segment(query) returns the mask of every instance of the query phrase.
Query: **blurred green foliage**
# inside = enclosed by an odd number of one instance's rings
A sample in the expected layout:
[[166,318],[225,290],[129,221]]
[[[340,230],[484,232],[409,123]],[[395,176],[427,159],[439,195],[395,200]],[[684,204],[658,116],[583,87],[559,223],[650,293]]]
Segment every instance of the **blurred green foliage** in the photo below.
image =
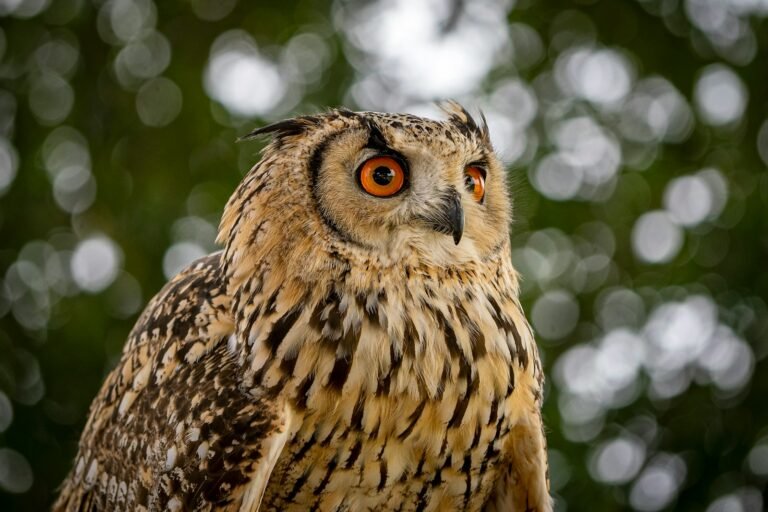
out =
[[300,1],[0,0],[0,510],[40,510],[49,505],[73,458],[88,407],[141,308],[175,270],[195,256],[211,251],[220,212],[240,178],[259,158],[254,143],[236,144],[234,139],[260,123],[334,106],[431,113],[430,101],[450,95],[487,113],[497,148],[509,163],[515,210],[513,258],[523,276],[523,301],[539,337],[549,376],[545,412],[551,455],[552,486],[560,510],[762,510],[768,476],[768,314],[768,121],[768,3],[764,0],[569,0]]

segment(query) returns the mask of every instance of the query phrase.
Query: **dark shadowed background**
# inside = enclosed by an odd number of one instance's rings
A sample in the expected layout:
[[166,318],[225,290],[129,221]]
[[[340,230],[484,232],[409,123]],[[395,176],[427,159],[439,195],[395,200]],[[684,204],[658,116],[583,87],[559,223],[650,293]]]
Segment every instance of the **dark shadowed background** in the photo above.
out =
[[335,106],[437,115],[433,99],[452,97],[487,116],[495,146],[508,165],[515,206],[512,258],[523,275],[523,300],[541,346],[548,376],[546,403],[552,486],[559,510],[677,510],[731,512],[763,510],[768,467],[768,0],[423,0],[250,2],[243,0],[0,0],[0,511],[45,509],[71,462],[90,403],[143,305],[182,265],[212,250],[219,216],[228,195],[257,158],[261,142],[235,143],[236,137],[265,122]]

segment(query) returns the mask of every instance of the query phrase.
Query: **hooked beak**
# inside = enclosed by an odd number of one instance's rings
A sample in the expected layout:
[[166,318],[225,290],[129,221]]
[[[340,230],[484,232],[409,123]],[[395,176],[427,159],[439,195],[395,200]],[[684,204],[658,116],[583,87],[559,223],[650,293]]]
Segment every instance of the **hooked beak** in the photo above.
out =
[[450,188],[448,192],[444,197],[438,210],[432,215],[425,218],[429,226],[436,231],[443,234],[452,235],[455,244],[458,245],[462,237],[464,228],[464,214],[460,196],[454,188]]

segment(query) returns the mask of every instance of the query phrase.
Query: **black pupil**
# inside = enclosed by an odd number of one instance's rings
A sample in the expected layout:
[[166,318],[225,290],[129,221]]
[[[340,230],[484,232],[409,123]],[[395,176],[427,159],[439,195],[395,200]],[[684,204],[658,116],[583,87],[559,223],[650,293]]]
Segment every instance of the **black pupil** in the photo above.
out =
[[465,178],[465,185],[467,189],[471,192],[474,192],[474,190],[476,186],[476,179],[472,176],[466,173]]
[[385,186],[389,185],[393,180],[395,176],[395,172],[390,168],[384,166],[380,166],[373,171],[373,179],[378,185]]

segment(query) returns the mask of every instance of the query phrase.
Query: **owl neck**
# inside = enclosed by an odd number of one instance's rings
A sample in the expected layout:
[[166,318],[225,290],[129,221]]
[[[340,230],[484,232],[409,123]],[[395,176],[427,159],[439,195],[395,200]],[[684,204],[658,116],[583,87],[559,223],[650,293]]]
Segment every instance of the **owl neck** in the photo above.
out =
[[[398,267],[380,267],[374,260],[350,261],[329,253],[320,255],[298,250],[292,258],[242,259],[248,270],[228,265],[238,352],[246,384],[278,391],[289,387],[299,403],[320,390],[342,393],[349,388],[375,394],[403,394],[418,397],[439,398],[449,381],[458,379],[451,372],[458,360],[460,375],[469,385],[482,359],[495,360],[502,372],[511,372],[513,359],[526,366],[533,346],[530,331],[519,306],[517,277],[510,261],[506,243],[484,261],[458,268],[439,268],[408,264]],[[303,257],[307,263],[300,274],[287,273]],[[508,375],[498,380],[500,387],[513,378]]]

